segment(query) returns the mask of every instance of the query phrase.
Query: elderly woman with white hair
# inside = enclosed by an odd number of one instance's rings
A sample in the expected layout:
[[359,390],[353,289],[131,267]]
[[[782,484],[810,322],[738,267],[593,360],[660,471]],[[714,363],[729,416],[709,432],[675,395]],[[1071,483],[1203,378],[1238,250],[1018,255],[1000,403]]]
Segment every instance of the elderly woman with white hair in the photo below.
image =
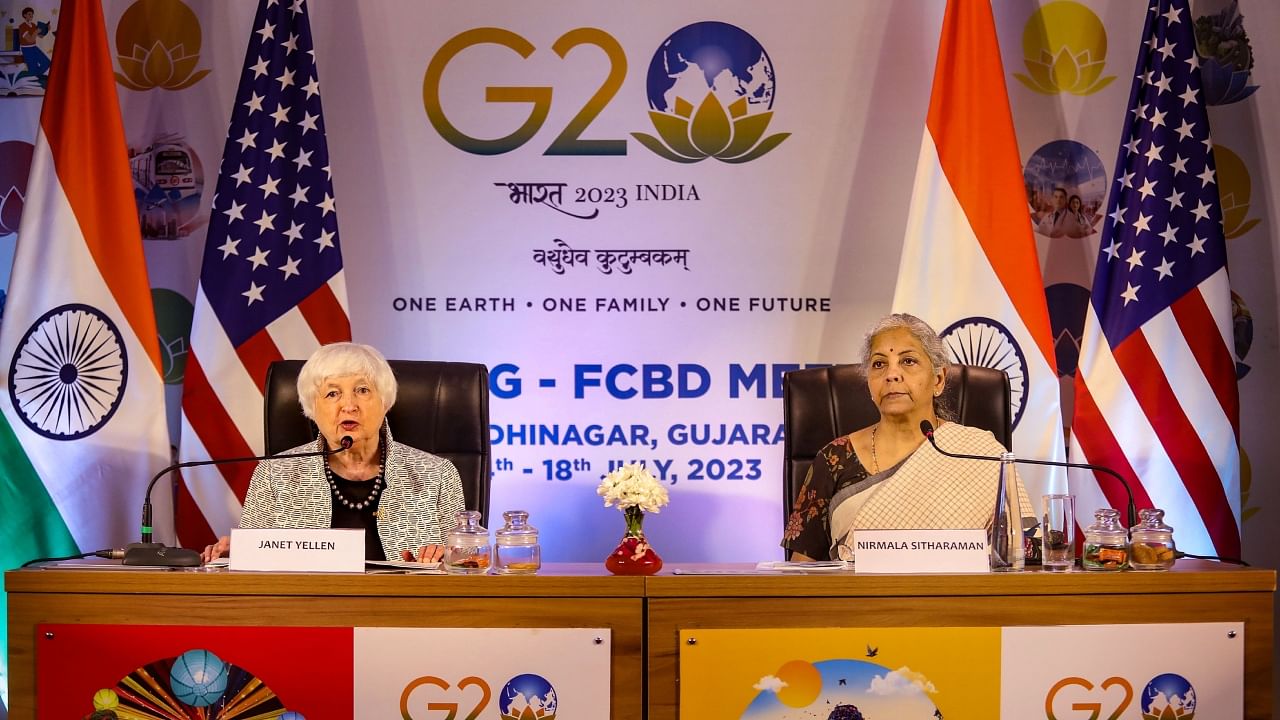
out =
[[[938,443],[952,452],[996,457],[1006,449],[986,430],[960,425],[942,399],[950,367],[943,341],[929,325],[913,315],[902,313],[884,316],[866,335],[861,359],[869,392],[880,413],[878,423],[832,441],[820,451],[799,491],[784,531],[783,546],[792,552],[792,560],[853,560],[854,535],[858,529],[973,528],[988,527],[992,520],[998,475],[995,463],[947,457],[937,452],[920,432],[921,420],[932,423]],[[1035,518],[1028,497],[1015,474],[1022,518]]]
[[[253,474],[241,514],[241,528],[354,528],[366,530],[366,559],[374,560],[394,559],[433,562],[441,559],[443,542],[456,514],[465,508],[459,472],[450,461],[394,441],[385,415],[396,401],[397,383],[388,362],[375,348],[357,343],[334,343],[319,348],[303,365],[296,384],[303,414],[314,422],[319,432],[315,441],[282,453],[280,458],[259,462]],[[230,552],[230,539],[225,536],[202,552],[205,563]],[[287,457],[292,454],[338,449],[350,437],[350,448],[327,456]]]

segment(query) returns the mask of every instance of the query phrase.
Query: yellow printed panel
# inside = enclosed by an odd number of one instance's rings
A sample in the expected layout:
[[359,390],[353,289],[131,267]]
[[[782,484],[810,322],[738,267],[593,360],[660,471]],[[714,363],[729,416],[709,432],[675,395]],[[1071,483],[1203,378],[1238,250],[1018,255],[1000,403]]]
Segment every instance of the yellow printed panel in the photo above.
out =
[[680,631],[680,718],[766,720],[936,720],[940,718],[993,718],[999,715],[1001,628],[696,629]]

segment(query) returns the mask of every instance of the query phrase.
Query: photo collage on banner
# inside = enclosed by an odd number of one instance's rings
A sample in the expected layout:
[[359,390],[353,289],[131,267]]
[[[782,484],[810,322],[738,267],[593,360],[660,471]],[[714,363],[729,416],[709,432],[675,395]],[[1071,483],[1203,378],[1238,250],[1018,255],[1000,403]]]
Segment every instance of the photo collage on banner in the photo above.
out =
[[56,0],[7,0],[0,4],[0,96],[42,96],[47,86],[49,69],[58,26],[59,4]]
[[[1238,555],[1240,544],[1268,554],[1267,530],[1248,521],[1263,509],[1267,490],[1254,491],[1251,452],[1268,453],[1257,414],[1274,401],[1250,358],[1255,333],[1275,324],[1251,311],[1247,296],[1260,294],[1268,308],[1274,306],[1274,280],[1261,269],[1270,266],[1274,242],[1259,225],[1256,199],[1251,207],[1251,174],[1275,164],[1258,147],[1258,118],[1269,102],[1256,81],[1269,53],[1249,31],[1272,20],[1268,4],[1223,0],[1176,3],[1131,4],[1133,27],[1117,23],[1118,4],[1062,1],[998,17],[1005,62],[1015,80],[1010,86],[1024,168],[1026,200],[1037,233],[1061,386],[1064,422],[1096,416],[1099,401],[1117,439],[1132,454],[1139,504],[1159,506],[1182,532],[1183,549],[1206,554]],[[1139,244],[1145,232],[1162,244],[1161,252],[1134,256],[1131,247],[1112,246],[1149,299],[1167,277],[1184,277],[1197,254],[1195,240],[1206,231],[1180,219],[1178,204],[1187,197],[1186,211],[1199,211],[1178,176],[1211,149],[1216,173],[1190,181],[1219,197],[1230,275],[1229,299],[1214,300],[1210,308],[1221,339],[1210,354],[1181,313],[1182,332],[1198,357],[1215,356],[1224,370],[1209,383],[1221,397],[1234,375],[1240,389],[1237,443],[1230,441],[1234,400],[1204,398],[1203,382],[1177,369],[1186,365],[1175,358],[1186,343],[1162,340],[1159,323],[1146,329],[1155,357],[1140,364],[1147,369],[1163,364],[1168,385],[1189,417],[1179,428],[1167,411],[1151,430],[1170,450],[1136,449],[1141,437],[1126,438],[1122,426],[1147,427],[1131,410],[1154,402],[1151,392],[1130,380],[1138,403],[1129,408],[1112,396],[1097,398],[1077,392],[1077,373],[1096,266],[1112,230],[1132,224]],[[1119,174],[1115,166],[1116,149],[1128,154],[1132,138],[1122,138],[1129,116],[1145,110],[1154,129],[1167,122],[1174,143],[1159,136],[1141,146],[1142,159]],[[1090,489],[1086,476],[1072,473],[1072,490],[1088,507],[1078,508],[1087,524],[1092,508],[1123,502],[1123,490],[1107,480]],[[1123,453],[1102,450],[1087,420],[1078,427],[1086,436],[1069,448],[1073,460],[1127,466]],[[1152,87],[1129,112],[1123,109],[1135,81],[1132,61],[1137,50],[1139,79]],[[1109,208],[1110,193],[1128,191],[1131,182],[1134,199],[1160,198],[1160,205],[1140,208],[1129,198]],[[1164,161],[1172,171],[1172,180],[1135,173],[1141,163]],[[1189,469],[1201,443],[1220,468]],[[1175,482],[1152,481],[1155,466]],[[1175,98],[1176,111],[1161,107],[1165,94]],[[1154,39],[1144,38],[1142,25],[1151,22]],[[1171,407],[1168,394],[1159,406]]]

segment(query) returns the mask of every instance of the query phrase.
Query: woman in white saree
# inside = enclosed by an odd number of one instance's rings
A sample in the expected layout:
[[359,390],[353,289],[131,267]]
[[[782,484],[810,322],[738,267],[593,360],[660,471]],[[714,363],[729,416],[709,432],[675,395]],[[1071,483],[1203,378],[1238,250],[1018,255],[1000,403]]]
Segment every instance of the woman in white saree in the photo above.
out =
[[[1006,451],[990,432],[953,423],[951,412],[940,404],[949,365],[943,341],[925,322],[909,314],[892,314],[880,320],[866,336],[862,359],[870,394],[881,414],[878,423],[832,441],[820,451],[798,494],[784,533],[783,546],[791,551],[793,561],[852,559],[853,537],[858,529],[967,528],[988,527],[992,519],[998,481],[998,463],[945,457],[928,444],[919,427],[924,419],[935,427],[934,439],[949,452],[993,456]],[[1022,517],[1035,517],[1025,491],[1015,475]]]

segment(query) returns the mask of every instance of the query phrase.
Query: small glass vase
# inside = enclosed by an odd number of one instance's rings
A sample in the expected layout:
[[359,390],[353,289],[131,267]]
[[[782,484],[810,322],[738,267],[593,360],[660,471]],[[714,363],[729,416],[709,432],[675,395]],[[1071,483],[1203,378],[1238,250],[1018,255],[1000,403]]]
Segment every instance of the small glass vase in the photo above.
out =
[[614,575],[651,575],[657,573],[662,567],[663,561],[648,543],[642,528],[644,513],[637,507],[632,506],[623,510],[626,521],[626,533],[617,547],[605,560],[606,569]]

